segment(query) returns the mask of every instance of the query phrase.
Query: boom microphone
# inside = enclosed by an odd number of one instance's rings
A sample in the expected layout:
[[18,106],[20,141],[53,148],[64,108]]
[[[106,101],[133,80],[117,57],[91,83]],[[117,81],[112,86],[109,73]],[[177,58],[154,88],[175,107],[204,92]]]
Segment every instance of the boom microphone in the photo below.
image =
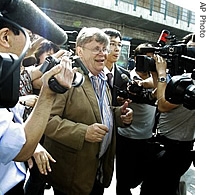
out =
[[30,0],[1,0],[0,5],[0,11],[3,16],[17,23],[21,26],[32,31],[32,33],[38,34],[39,35],[53,42],[58,45],[62,45],[66,42],[68,37],[65,31],[61,28],[42,11]]

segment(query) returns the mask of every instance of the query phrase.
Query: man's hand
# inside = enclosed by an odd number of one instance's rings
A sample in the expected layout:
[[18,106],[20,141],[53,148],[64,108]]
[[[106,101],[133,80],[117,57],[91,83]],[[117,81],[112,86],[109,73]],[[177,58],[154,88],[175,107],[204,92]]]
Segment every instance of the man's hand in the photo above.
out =
[[[74,73],[78,70],[77,69],[75,66],[72,70],[72,62],[67,56],[63,56],[59,65],[56,66],[51,69],[44,74],[43,73],[42,79],[43,87],[48,87],[49,89],[48,83],[48,81],[53,75],[61,86],[68,88],[71,88],[72,82],[74,77]],[[56,93],[52,91],[50,91],[53,93]]]
[[123,123],[129,125],[132,123],[133,117],[133,110],[130,108],[128,108],[128,104],[130,104],[126,101],[121,107],[121,114],[122,112],[121,118]]
[[89,126],[88,125],[87,131],[85,136],[85,140],[91,142],[101,142],[103,138],[106,134],[108,131],[108,127],[102,124],[96,123],[93,124]]
[[[46,150],[46,149],[39,144],[38,144],[36,149],[33,155],[34,158],[38,168],[41,174],[43,174],[47,175],[48,170],[50,172],[51,172],[51,168],[50,165],[49,160],[55,163],[56,162],[53,158]],[[33,160],[30,158],[28,161],[29,168],[32,168],[33,166]]]
[[34,106],[38,98],[38,96],[34,94],[28,94],[30,95],[21,96],[19,97],[19,101],[22,105],[31,107],[35,107]]
[[164,75],[166,74],[166,70],[167,66],[166,60],[162,57],[158,55],[155,55],[154,58],[156,62],[156,69],[159,76]]

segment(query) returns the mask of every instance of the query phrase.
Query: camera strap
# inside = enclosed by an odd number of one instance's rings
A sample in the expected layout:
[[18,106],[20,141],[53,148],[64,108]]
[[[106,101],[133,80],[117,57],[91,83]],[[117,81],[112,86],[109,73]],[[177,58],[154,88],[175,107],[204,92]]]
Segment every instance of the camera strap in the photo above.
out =
[[[10,112],[12,111],[8,108],[5,108]],[[15,124],[14,116],[12,120]]]

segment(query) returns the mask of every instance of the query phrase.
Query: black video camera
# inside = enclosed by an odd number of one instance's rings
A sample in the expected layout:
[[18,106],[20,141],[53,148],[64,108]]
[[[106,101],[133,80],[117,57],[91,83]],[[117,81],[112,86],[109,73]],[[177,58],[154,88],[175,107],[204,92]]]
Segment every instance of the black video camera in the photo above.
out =
[[136,71],[143,72],[156,71],[156,64],[154,59],[153,58],[146,55],[136,55]]
[[132,97],[132,93],[134,96],[134,94],[138,96],[142,96],[143,91],[143,87],[138,85],[135,81],[131,81],[133,82],[130,82],[130,85],[128,89],[117,89],[117,95],[124,98],[125,99],[132,99],[133,101]]
[[[171,36],[170,37],[170,32],[166,30],[163,30],[157,43],[158,47],[142,47],[139,52],[144,54],[148,53],[152,53],[157,54],[161,56],[166,59],[167,63],[167,69],[168,69],[171,76],[183,74],[184,72],[191,73],[194,71],[195,67],[195,48],[193,47],[187,47],[187,45],[184,40],[182,41],[177,41],[175,35]],[[156,71],[156,67],[155,62],[152,58],[145,55],[137,55],[136,58],[136,67],[138,67],[140,71],[146,72],[147,71]],[[165,44],[166,40],[170,40],[170,44],[168,45]]]
[[195,108],[195,86],[192,78],[186,75],[175,75],[177,76],[173,76],[169,82],[166,87],[165,93],[165,97],[168,102],[175,104],[183,104],[183,106],[191,110],[194,110]]
[[140,79],[136,77],[133,78],[133,80],[129,80],[125,74],[121,74],[121,76],[123,79],[124,80],[128,80],[128,87],[126,89],[122,89],[118,88],[117,91],[117,96],[122,97],[125,99],[129,99],[133,101],[131,102],[138,103],[143,103],[147,104],[154,105],[156,101],[157,100],[152,97],[152,89],[147,89],[142,86],[138,86],[140,85],[135,81]]
[[[48,56],[45,60],[43,64],[42,65],[39,70],[43,73],[44,73],[60,63],[60,60],[52,56]],[[51,77],[48,82],[50,89],[57,93],[65,93],[67,90],[68,89],[62,86],[61,86],[55,78],[56,77]],[[83,70],[84,74],[88,74],[89,72],[82,62],[78,56],[69,56],[69,58],[73,61],[72,63],[72,67],[79,67]],[[78,87],[83,84],[84,80],[84,76],[81,73],[77,72],[74,75],[73,81],[72,84],[73,87]]]

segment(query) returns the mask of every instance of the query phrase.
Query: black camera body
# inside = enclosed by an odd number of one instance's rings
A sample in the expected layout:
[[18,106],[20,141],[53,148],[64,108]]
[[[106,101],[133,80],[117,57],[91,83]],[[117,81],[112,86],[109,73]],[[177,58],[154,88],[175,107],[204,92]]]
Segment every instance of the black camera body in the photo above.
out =
[[[45,61],[42,65],[39,70],[43,73],[44,73],[60,63],[60,60],[52,56],[48,56],[45,60]],[[61,94],[66,92],[67,90],[68,89],[62,86],[61,86],[55,78],[56,77],[51,77],[48,82],[50,89],[56,92],[57,93],[61,93]],[[81,61],[79,57],[77,56],[70,56],[70,60],[71,58],[73,60],[72,67],[79,67],[83,70],[84,74],[88,74],[88,72],[89,72]],[[84,76],[81,73],[77,72],[74,75],[73,81],[72,84],[73,87],[78,87],[83,84],[84,80]]]
[[143,103],[152,105],[156,105],[155,104],[156,99],[153,98],[151,94],[152,93],[152,89],[147,89],[142,87],[144,86],[139,86],[135,81],[135,80],[129,82],[129,87],[126,89],[117,89],[117,94],[119,97],[123,97],[125,99],[129,99],[133,101],[131,102],[138,103]]
[[169,82],[166,87],[165,93],[165,97],[168,102],[175,104],[183,104],[183,106],[191,110],[194,110],[195,108],[195,86],[192,78],[186,75],[175,75],[177,76],[173,76]]
[[[2,82],[0,85],[0,107],[14,107],[16,103],[17,103],[19,98],[20,76],[20,68],[18,64],[17,65],[18,60],[18,56],[14,54],[4,53],[0,53],[0,82]],[[15,68],[14,69],[8,76],[8,73],[11,68]]]
[[[161,56],[166,59],[167,63],[167,69],[168,69],[171,76],[183,74],[184,72],[191,73],[192,73],[195,68],[195,49],[193,48],[188,48],[187,45],[182,43],[183,44],[170,45],[166,45],[162,47],[149,47],[141,48],[141,52],[145,53],[150,52],[157,54]],[[150,71],[156,71],[156,67],[155,60],[151,57],[144,55],[137,55],[136,58],[136,67],[137,71],[147,72]]]
[[146,55],[136,55],[136,71],[143,72],[156,71],[156,67],[155,60],[152,58]]
[[[157,42],[158,47],[142,47],[139,52],[140,54],[152,53],[157,54],[161,56],[166,59],[168,72],[172,77],[167,85],[165,95],[168,102],[175,104],[181,104],[185,107],[192,110],[195,109],[195,86],[193,82],[193,78],[195,81],[195,47],[188,47],[185,41],[177,41],[175,36],[169,36],[170,32],[164,29],[159,39],[161,42]],[[153,58],[149,57],[145,55],[136,55],[136,70],[138,71],[147,72],[152,71],[156,71],[156,64]],[[182,75],[185,73],[191,73],[191,78]],[[171,40],[169,45],[165,44],[167,39]]]
[[[195,48],[193,47],[187,47],[187,44],[183,41],[177,41],[175,35],[172,36],[168,36],[164,37],[164,38],[166,42],[166,39],[170,40],[170,44],[166,45],[165,43],[159,44],[158,43],[158,47],[142,47],[139,52],[141,54],[152,53],[157,54],[161,56],[166,59],[167,63],[167,69],[168,69],[171,76],[183,74],[184,72],[191,73],[194,71],[195,67]],[[156,71],[156,67],[155,62],[152,58],[145,55],[137,55],[136,58],[136,67],[140,70],[144,72],[149,71]],[[171,33],[168,31],[167,36]]]
[[132,94],[136,94],[138,96],[142,96],[143,94],[142,95],[143,91],[143,87],[142,86],[138,86],[138,85],[134,80],[131,84],[130,82],[129,90],[125,89],[118,89],[117,91],[117,95],[124,98],[125,99],[129,99],[133,100],[133,96],[135,96]]

